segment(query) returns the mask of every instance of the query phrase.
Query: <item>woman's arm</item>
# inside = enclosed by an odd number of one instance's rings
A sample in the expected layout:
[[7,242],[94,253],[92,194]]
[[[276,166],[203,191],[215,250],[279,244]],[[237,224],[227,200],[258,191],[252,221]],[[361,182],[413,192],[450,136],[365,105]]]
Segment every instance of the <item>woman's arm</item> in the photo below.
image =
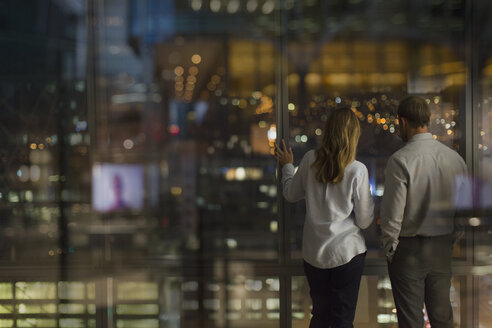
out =
[[374,218],[374,202],[371,194],[367,168],[364,165],[363,168],[362,173],[357,177],[354,190],[354,206],[355,218],[357,226],[361,228],[361,229],[365,229],[370,226]]
[[305,186],[304,177],[306,168],[306,160],[304,157],[295,173],[294,165],[290,163],[283,166],[282,171],[282,178],[283,194],[286,199],[290,202],[296,202],[305,198]]
[[282,147],[275,146],[275,157],[278,159],[279,163],[282,167],[282,178],[283,194],[286,199],[291,202],[299,201],[305,197],[304,177],[306,168],[306,158],[302,159],[297,171],[296,173],[293,164],[293,154],[291,148],[287,149],[284,139],[282,142]]

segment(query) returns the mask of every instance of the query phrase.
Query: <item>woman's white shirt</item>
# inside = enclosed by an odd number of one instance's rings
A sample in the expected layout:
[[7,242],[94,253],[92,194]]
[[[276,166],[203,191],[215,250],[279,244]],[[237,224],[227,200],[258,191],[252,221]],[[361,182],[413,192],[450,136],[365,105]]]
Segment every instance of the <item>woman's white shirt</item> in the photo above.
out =
[[288,201],[293,202],[305,199],[306,203],[306,214],[303,231],[303,247],[302,251],[304,260],[315,267],[322,268],[333,268],[348,263],[353,257],[366,251],[365,241],[360,230],[368,227],[373,220],[374,203],[371,195],[367,167],[359,161],[354,161],[346,167],[342,181],[336,184],[330,183],[324,184],[315,179],[316,170],[311,166],[315,159],[315,151],[311,150],[305,154],[296,172],[292,164],[283,165],[282,174],[283,195]]

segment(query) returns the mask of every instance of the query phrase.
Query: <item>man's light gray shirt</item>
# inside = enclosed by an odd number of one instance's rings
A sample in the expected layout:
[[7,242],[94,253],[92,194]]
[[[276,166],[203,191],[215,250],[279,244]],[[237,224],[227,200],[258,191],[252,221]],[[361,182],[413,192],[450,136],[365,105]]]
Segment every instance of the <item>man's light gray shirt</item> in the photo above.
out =
[[467,183],[467,167],[464,161],[458,153],[434,139],[430,133],[422,133],[413,136],[404,147],[396,152],[390,157],[386,170],[385,188],[381,208],[381,222],[383,246],[388,257],[392,256],[397,247],[399,236],[405,237],[420,236],[434,236],[450,234],[454,231],[454,216],[456,205],[456,198],[461,197],[469,198]]
[[289,202],[295,202],[302,199],[306,199],[306,214],[303,232],[303,247],[302,251],[304,260],[315,267],[322,268],[333,268],[348,263],[353,257],[366,251],[365,241],[360,230],[368,227],[372,223],[374,205],[370,190],[367,168],[361,162],[355,161],[347,166],[342,181],[336,184],[330,183],[324,184],[316,180],[316,171],[311,166],[315,159],[315,152],[311,150],[305,154],[296,173],[293,164],[283,165],[282,172],[283,195]]

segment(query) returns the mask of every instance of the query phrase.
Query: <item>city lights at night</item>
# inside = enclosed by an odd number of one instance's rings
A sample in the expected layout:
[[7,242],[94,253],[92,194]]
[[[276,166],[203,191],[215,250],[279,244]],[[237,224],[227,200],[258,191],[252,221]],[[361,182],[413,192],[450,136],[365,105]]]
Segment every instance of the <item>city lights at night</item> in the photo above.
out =
[[[7,0],[0,2],[0,23],[3,65],[0,86],[0,193],[1,230],[0,327],[141,327],[152,328],[224,327],[308,328],[312,309],[310,289],[303,267],[303,232],[307,207],[305,200],[290,204],[283,196],[281,165],[275,160],[276,148],[283,140],[294,155],[294,171],[299,169],[303,155],[322,146],[327,121],[337,109],[344,108],[361,127],[356,157],[367,169],[371,195],[375,203],[374,222],[360,234],[368,247],[353,326],[398,328],[398,316],[381,237],[381,202],[385,192],[388,158],[404,146],[405,117],[399,117],[398,106],[407,95],[422,97],[430,111],[429,136],[461,156],[469,169],[470,195],[455,195],[457,238],[453,247],[450,297],[455,327],[492,327],[492,151],[492,3],[488,1],[431,1],[237,0],[54,0],[23,2]],[[429,311],[422,306],[422,320],[430,327]],[[426,167],[418,167],[421,176],[427,174]]]

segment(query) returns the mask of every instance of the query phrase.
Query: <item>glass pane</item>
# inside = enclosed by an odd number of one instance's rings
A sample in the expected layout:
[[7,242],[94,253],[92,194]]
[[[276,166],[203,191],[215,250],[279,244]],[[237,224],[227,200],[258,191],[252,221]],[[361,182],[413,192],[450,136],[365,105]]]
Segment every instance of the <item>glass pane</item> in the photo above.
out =
[[4,314],[5,313],[12,313],[14,307],[11,305],[0,304],[0,313]]
[[[144,305],[141,300],[136,298],[117,301],[115,305],[115,321],[122,326],[133,324],[141,325],[152,317],[161,318],[165,327],[244,327],[252,320],[264,327],[278,327],[280,311],[279,288],[279,281],[277,277],[263,277],[249,276],[245,274],[244,263],[231,263],[228,281],[214,279],[207,271],[204,275],[211,278],[204,279],[175,277],[166,277],[162,282],[162,288],[157,299],[152,304],[148,299]],[[120,282],[119,285],[134,285],[138,282]],[[152,284],[151,282],[139,282],[139,285]],[[241,266],[243,270],[234,269]],[[222,276],[221,272],[217,276]]]
[[[12,63],[3,66],[0,87],[0,137],[4,141],[0,147],[0,157],[2,161],[0,191],[0,198],[2,202],[2,227],[4,234],[0,255],[2,263],[57,266],[61,247],[59,243],[58,225],[62,214],[59,205],[62,200],[62,184],[71,176],[66,170],[60,144],[64,143],[61,136],[65,129],[70,130],[70,126],[56,123],[61,116],[78,116],[84,101],[83,95],[74,90],[74,78],[71,73],[69,60],[74,57],[75,47],[60,47],[54,42],[45,42],[41,40],[51,40],[70,39],[75,36],[75,29],[64,27],[66,15],[58,8],[53,7],[51,11],[38,9],[49,5],[38,6],[35,2],[23,5],[14,1],[6,1],[1,4],[1,18],[2,46],[5,50],[2,54],[2,61]],[[23,42],[19,42],[19,33],[23,34]],[[51,28],[47,28],[46,21],[52,22]],[[74,153],[73,161],[77,161],[78,156]],[[68,153],[72,150],[71,146],[67,146]]]
[[81,304],[59,304],[59,312],[65,314],[84,314],[86,309],[85,305]]
[[157,319],[131,319],[125,320],[121,319],[116,321],[116,327],[119,328],[157,328],[159,327],[159,323]]
[[129,304],[123,305],[124,304],[120,305],[116,305],[116,313],[120,315],[129,315],[136,314],[147,315],[145,314],[152,315],[158,315],[159,313],[159,308],[157,304],[151,304],[131,305],[127,305]]
[[0,299],[12,299],[13,297],[13,288],[12,290],[13,284],[11,283],[0,283]]
[[14,320],[8,319],[0,319],[0,327],[13,327],[14,325]]
[[56,298],[56,284],[48,282],[16,282],[15,287],[16,299],[52,299]]
[[59,298],[62,299],[84,299],[85,297],[85,284],[81,282],[59,282],[58,285],[58,290]]
[[[275,131],[274,102],[275,94],[274,63],[275,55],[273,2],[254,14],[240,9],[239,2],[226,6],[219,1],[213,1],[206,8],[204,3],[194,9],[188,2],[154,1],[133,1],[128,5],[104,0],[103,10],[97,12],[101,19],[110,23],[100,25],[95,36],[99,51],[95,60],[95,110],[91,113],[98,130],[91,140],[92,164],[92,210],[94,214],[90,220],[77,219],[77,230],[88,226],[94,232],[84,237],[78,231],[76,239],[84,240],[83,248],[90,252],[91,240],[104,230],[104,247],[109,247],[106,260],[117,261],[136,261],[150,256],[177,259],[198,256],[277,260],[276,212],[275,163],[270,153]],[[122,28],[122,17],[128,17],[128,30]],[[106,229],[98,224],[104,218],[108,218]],[[187,25],[189,19],[200,23]]]
[[479,326],[482,327],[492,326],[492,278],[489,274],[489,276],[483,276],[478,278],[479,282]]
[[90,299],[94,299],[95,297],[95,283],[87,283],[87,298]]
[[[377,214],[384,190],[384,171],[388,157],[402,145],[401,139],[396,135],[398,124],[396,113],[398,102],[408,94],[418,95],[426,99],[432,113],[430,131],[434,137],[464,156],[464,115],[466,74],[464,53],[458,47],[464,43],[464,1],[442,0],[437,10],[434,4],[411,1],[402,1],[372,5],[364,1],[345,3],[325,1],[305,1],[293,2],[288,11],[289,19],[288,47],[289,69],[288,76],[289,104],[289,143],[293,148],[296,166],[306,151],[320,146],[325,118],[335,108],[350,107],[359,118],[362,130],[356,157],[368,167]],[[291,257],[297,259],[301,257],[303,221],[305,210],[301,201],[291,211],[292,215],[290,231]],[[368,258],[381,257],[379,218],[377,215],[375,223],[364,231],[368,248]],[[411,12],[418,12],[418,19],[414,19]],[[437,37],[441,42],[434,42]]]
[[158,287],[156,283],[150,282],[122,282],[118,284],[117,291],[117,300],[156,300],[158,297]]
[[477,152],[478,162],[477,192],[475,205],[478,209],[476,218],[469,224],[474,226],[475,239],[474,243],[475,247],[474,259],[477,264],[492,264],[492,247],[491,238],[492,232],[491,228],[492,224],[492,180],[492,85],[492,43],[490,37],[490,28],[491,24],[490,19],[492,15],[492,5],[487,1],[479,1],[477,5],[481,14],[477,20],[478,29],[484,34],[479,40],[474,59],[478,62],[478,79],[477,84],[479,96],[478,103],[478,131],[475,132],[478,138]]
[[64,318],[66,319],[61,319],[59,320],[59,324],[61,328],[82,328],[86,327],[84,320],[80,319],[68,318]]
[[22,303],[17,305],[17,312],[21,314],[42,313],[55,313],[57,312],[57,308],[56,304],[45,304],[41,305],[35,304],[26,304]]
[[33,318],[29,318],[27,319],[18,319],[17,322],[17,327],[24,328],[32,327],[47,328],[56,328],[57,326],[57,320],[55,319],[45,319]]

